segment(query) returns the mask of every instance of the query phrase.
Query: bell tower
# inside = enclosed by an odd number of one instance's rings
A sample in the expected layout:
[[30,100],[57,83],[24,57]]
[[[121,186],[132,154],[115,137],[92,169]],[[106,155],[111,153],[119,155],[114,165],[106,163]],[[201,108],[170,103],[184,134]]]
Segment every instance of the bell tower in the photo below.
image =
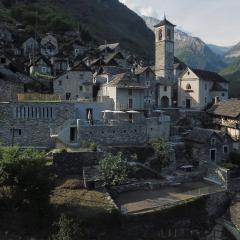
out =
[[175,25],[171,23],[167,20],[165,16],[164,17],[164,18],[160,23],[155,26],[154,25],[155,31],[155,73],[157,77],[162,77],[169,81],[173,82],[174,80],[174,29]]

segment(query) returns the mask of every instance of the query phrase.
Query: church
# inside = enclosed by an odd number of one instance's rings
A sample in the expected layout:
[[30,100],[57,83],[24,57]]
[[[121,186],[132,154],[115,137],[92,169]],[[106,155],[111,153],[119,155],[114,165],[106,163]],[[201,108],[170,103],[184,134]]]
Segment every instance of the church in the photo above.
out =
[[217,73],[198,69],[194,69],[181,62],[181,61],[174,57],[174,31],[175,25],[170,22],[165,17],[160,23],[155,26],[155,61],[156,89],[156,94],[157,106],[162,108],[175,107],[194,110],[204,110],[213,103],[229,99],[228,98],[229,82],[226,80]]

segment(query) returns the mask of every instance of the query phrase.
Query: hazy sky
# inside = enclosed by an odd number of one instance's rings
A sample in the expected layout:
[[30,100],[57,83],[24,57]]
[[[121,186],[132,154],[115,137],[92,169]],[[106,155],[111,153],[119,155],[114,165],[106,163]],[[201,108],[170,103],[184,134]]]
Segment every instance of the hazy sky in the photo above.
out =
[[191,34],[191,35],[199,37],[206,42],[224,46],[229,46],[240,42],[240,0],[119,0],[130,8],[141,14],[158,18],[162,18],[165,12],[168,19],[172,22],[177,25],[177,27]]

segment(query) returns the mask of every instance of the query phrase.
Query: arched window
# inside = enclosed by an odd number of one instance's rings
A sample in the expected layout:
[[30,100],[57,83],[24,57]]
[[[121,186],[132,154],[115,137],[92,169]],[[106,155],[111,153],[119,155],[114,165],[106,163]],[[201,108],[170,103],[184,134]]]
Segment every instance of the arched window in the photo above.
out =
[[186,87],[187,90],[191,90],[191,85],[189,84],[187,84]]
[[162,40],[163,36],[162,33],[162,29],[160,29],[159,32],[159,40]]

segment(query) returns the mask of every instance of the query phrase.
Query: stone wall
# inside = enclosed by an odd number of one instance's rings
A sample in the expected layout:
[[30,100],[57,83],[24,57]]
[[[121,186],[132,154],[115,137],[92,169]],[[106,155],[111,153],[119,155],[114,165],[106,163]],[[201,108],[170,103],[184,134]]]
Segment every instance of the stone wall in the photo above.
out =
[[72,175],[82,175],[83,169],[83,167],[92,166],[92,165],[96,165],[102,155],[101,153],[93,152],[74,152],[70,153],[57,153],[53,154],[53,171],[57,174],[61,176]]
[[6,145],[18,145],[22,147],[26,147],[31,146],[39,148],[50,148],[55,146],[55,140],[52,139],[50,135],[50,129],[53,128],[62,126],[62,124],[70,118],[74,118],[74,105],[67,103],[30,103],[0,103],[0,142]]
[[8,81],[4,80],[0,80],[0,102],[9,102],[16,101],[17,99],[17,94],[22,93],[24,93],[24,85],[23,83],[19,83],[13,82],[15,83]]

